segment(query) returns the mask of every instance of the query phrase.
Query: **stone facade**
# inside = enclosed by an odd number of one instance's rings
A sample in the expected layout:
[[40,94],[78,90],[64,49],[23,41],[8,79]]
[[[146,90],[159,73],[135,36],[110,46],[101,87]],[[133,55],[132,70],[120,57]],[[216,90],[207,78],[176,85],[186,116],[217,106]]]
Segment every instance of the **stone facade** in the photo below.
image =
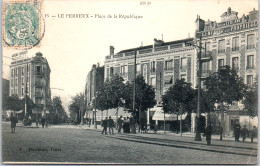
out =
[[[199,36],[202,35],[202,44],[206,50],[203,50],[202,55],[202,63],[210,63],[202,69],[202,79],[208,76],[212,72],[217,72],[220,66],[228,65],[233,68],[237,70],[239,76],[243,79],[245,84],[251,86],[257,77],[258,65],[258,12],[254,9],[248,15],[244,15],[240,18],[237,16],[238,12],[233,11],[229,7],[226,13],[225,11],[221,16],[221,22],[211,21],[210,20],[206,21],[202,20],[199,16],[196,21],[197,27],[195,35],[195,39],[198,44],[199,40]],[[232,133],[233,129],[232,127],[235,121],[241,122],[240,121],[244,115],[243,109],[243,105],[240,101],[231,106],[234,107],[226,113],[224,117],[225,122],[224,129],[224,133],[228,135]],[[247,124],[247,126],[251,126],[252,130],[252,124]],[[220,115],[216,117],[220,118]],[[193,128],[195,125],[193,123]]]
[[[191,83],[194,88],[196,83],[196,78],[191,70],[195,63],[196,57],[195,59],[196,53],[195,49],[193,46],[193,38],[190,38],[181,40],[169,42],[164,42],[160,40],[155,40],[154,45],[150,45],[121,51],[116,54],[110,50],[110,55],[106,56],[104,65],[105,75],[105,80],[111,77],[115,74],[119,74],[127,81],[132,81],[134,77],[134,64],[135,50],[136,52],[136,65],[137,63],[136,71],[137,75],[142,74],[145,78],[146,82],[154,87],[156,92],[156,99],[158,103],[161,102],[161,97],[166,91],[177,79],[181,79],[181,74],[186,76],[185,80]],[[181,58],[186,58],[185,70],[181,72]]]
[[35,57],[18,60],[14,60],[11,64],[11,72],[10,91],[9,95],[13,95],[14,94],[19,96],[17,97],[23,98],[25,95],[26,90],[28,91],[27,95],[32,99],[35,104],[36,105],[32,111],[32,113],[38,116],[40,116],[46,114],[46,109],[48,114],[48,112],[51,101],[50,78],[50,72],[51,72],[47,59],[43,58],[41,52],[37,52]]

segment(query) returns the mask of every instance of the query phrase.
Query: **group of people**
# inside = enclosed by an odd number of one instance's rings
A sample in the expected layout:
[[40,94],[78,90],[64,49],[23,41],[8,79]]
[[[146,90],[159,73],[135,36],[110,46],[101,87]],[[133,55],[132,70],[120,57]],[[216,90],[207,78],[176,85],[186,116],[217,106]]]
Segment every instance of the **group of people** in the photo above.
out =
[[133,124],[135,124],[135,122],[134,118],[130,117],[124,117],[124,120],[122,116],[120,116],[117,120],[117,126],[116,126],[114,121],[111,117],[110,115],[108,119],[107,116],[103,121],[102,119],[101,126],[103,127],[102,134],[107,134],[107,128],[109,128],[109,134],[114,134],[113,128],[116,127],[117,127],[118,134],[119,133],[121,133],[123,128],[123,133],[130,133],[132,127],[132,131],[133,129]]
[[251,132],[251,136],[249,133],[248,129],[247,129],[245,124],[241,130],[241,126],[240,125],[237,121],[236,124],[234,126],[234,131],[235,141],[237,141],[238,142],[241,135],[242,139],[243,142],[247,139],[245,138],[250,136],[251,138],[251,143],[253,143],[254,138],[258,137],[257,136],[257,130],[256,126],[253,126],[253,130]]
[[[253,126],[253,130],[251,131],[251,135],[249,135],[249,132],[247,128],[246,129],[246,125],[245,124],[241,130],[241,126],[240,125],[237,121],[234,126],[234,131],[235,141],[239,142],[240,135],[242,138],[243,143],[246,139],[246,137],[252,136],[251,137],[251,143],[253,143],[254,138],[258,137],[257,136],[257,130],[256,126]],[[210,145],[211,143],[212,127],[210,123],[205,129],[205,133],[204,133],[206,137],[207,145]]]

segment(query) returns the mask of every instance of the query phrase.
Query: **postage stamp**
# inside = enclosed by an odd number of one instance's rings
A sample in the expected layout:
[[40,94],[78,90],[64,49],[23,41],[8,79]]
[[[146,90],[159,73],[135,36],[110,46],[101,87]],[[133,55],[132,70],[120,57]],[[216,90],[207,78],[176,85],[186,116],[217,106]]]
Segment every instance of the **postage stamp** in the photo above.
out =
[[9,47],[17,47],[28,48],[36,46],[38,46],[40,41],[42,37],[41,28],[40,3],[41,2],[36,2],[32,3],[26,2],[20,1],[22,2],[15,1],[17,2],[6,2],[2,5],[4,5],[3,16],[3,45]]

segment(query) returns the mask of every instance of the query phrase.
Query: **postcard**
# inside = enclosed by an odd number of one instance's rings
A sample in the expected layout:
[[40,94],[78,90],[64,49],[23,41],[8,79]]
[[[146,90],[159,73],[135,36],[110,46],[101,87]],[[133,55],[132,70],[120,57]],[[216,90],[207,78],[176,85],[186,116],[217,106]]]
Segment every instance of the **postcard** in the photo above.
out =
[[201,0],[160,0],[100,0],[3,0],[2,7],[2,164],[171,164],[175,165],[188,164],[233,164],[258,164],[258,107],[257,102],[258,80],[258,36],[259,14],[257,0],[213,0],[209,1]]

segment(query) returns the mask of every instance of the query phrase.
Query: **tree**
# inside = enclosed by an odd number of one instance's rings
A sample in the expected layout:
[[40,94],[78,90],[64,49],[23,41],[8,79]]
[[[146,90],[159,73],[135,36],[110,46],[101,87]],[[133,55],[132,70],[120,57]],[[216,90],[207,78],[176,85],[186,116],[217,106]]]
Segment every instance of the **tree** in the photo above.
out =
[[238,101],[242,99],[243,99],[245,92],[245,86],[242,79],[238,76],[236,70],[232,69],[228,66],[224,66],[218,70],[218,72],[213,73],[208,77],[206,79],[204,83],[206,87],[207,95],[208,93],[208,98],[218,104],[219,104],[221,112],[221,126],[220,139],[222,142],[222,137],[224,125],[224,115],[225,105],[230,105],[234,101]]
[[66,113],[62,105],[62,101],[61,101],[60,97],[56,96],[54,98],[53,96],[52,103],[52,111],[54,114],[54,118],[53,123],[59,123],[64,122],[64,121],[66,117]]
[[[164,112],[167,113],[174,113],[178,115],[182,115],[185,113],[190,113],[192,110],[193,101],[195,96],[195,92],[193,88],[192,90],[191,84],[184,81],[186,80],[182,79],[180,80],[176,80],[175,84],[170,87],[167,91],[165,95],[162,96],[162,98],[163,104],[162,102]],[[182,135],[182,118],[180,118],[180,132]]]
[[258,91],[258,86],[257,81],[252,87],[248,87],[248,89],[245,94],[245,97],[244,102],[243,102],[248,115],[252,118],[258,115],[258,94],[257,89]]
[[[139,120],[141,120],[142,116],[148,108],[153,108],[156,104],[155,96],[155,92],[154,88],[146,83],[142,75],[138,75],[136,78],[136,91],[135,89],[136,94],[135,103],[135,107],[137,110],[137,112],[132,110],[133,108],[133,83],[127,82],[126,85],[126,89],[124,93],[125,95],[124,100],[125,98],[125,107],[130,110],[132,111],[133,116],[137,118],[138,119],[138,123],[140,123]],[[141,115],[140,117],[139,119],[139,115]]]
[[96,108],[102,111],[102,115],[101,119],[103,119],[103,111],[112,108],[112,102],[110,97],[109,99],[109,81],[106,81],[103,87],[98,91],[97,90],[96,99],[94,101],[95,105],[96,103]]
[[72,101],[70,105],[69,106],[70,115],[71,113],[73,117],[75,114],[77,118],[76,119],[76,123],[80,123],[81,120],[83,123],[83,116],[85,113],[85,109],[86,111],[85,106],[86,106],[85,101],[85,97],[84,93],[79,93],[72,97]]
[[19,110],[23,109],[22,101],[21,101],[17,95],[11,95],[13,96],[9,96],[5,99],[7,100],[2,104],[4,104],[4,108],[6,108],[8,110],[17,111],[21,111]]
[[[26,99],[27,109],[27,113],[28,115],[32,115],[32,111],[35,106],[35,105],[33,101],[30,97],[26,95]],[[25,108],[25,99],[24,97],[21,101],[21,109],[24,110]]]
[[104,93],[108,95],[103,97],[107,99],[108,99],[105,108],[115,108],[117,109],[116,118],[116,125],[117,127],[118,111],[119,107],[123,107],[124,102],[123,104],[122,98],[123,100],[125,96],[125,84],[123,83],[124,79],[120,76],[117,74],[115,74],[109,81],[108,79],[106,83],[105,84],[106,92]]

